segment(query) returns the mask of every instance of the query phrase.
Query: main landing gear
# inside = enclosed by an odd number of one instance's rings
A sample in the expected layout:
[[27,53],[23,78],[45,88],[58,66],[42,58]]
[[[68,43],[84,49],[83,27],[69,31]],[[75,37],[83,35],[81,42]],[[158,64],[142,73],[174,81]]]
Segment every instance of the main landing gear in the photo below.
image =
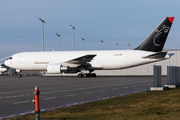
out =
[[78,76],[79,78],[86,77],[96,77],[96,74],[94,73],[79,73]]

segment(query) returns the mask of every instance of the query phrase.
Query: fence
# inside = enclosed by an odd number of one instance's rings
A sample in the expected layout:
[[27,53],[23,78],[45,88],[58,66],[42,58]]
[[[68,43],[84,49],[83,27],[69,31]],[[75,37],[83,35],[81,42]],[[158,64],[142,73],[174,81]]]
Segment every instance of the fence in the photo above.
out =
[[155,65],[153,67],[154,81],[154,87],[161,87],[161,66]]
[[167,85],[171,85],[180,86],[180,67],[178,66],[167,66]]

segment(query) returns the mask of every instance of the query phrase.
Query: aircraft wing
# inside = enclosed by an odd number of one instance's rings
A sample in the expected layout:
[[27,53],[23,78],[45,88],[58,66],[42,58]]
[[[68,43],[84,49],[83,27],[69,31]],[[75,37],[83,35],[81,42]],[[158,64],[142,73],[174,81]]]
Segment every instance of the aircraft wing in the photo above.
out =
[[167,52],[160,52],[153,54],[143,57],[143,58],[156,59],[160,59],[165,58],[165,57],[167,54]]
[[90,61],[97,55],[95,54],[88,54],[90,55],[86,55],[70,60],[65,62],[62,64],[70,67],[76,67],[81,65],[86,66],[90,65],[89,64],[88,62],[92,62]]

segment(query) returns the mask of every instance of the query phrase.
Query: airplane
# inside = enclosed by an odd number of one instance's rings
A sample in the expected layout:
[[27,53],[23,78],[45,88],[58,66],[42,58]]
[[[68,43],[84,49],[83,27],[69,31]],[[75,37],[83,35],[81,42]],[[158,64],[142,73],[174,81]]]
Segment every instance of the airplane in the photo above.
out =
[[[162,51],[165,43],[172,24],[174,20],[174,17],[166,17],[149,35],[139,46],[132,50],[112,50],[90,51],[50,51],[44,52],[46,51],[38,52],[23,52],[15,54],[8,58],[4,63],[6,65],[12,68],[16,69],[17,75],[20,79],[21,75],[20,72],[24,70],[39,71],[47,71],[48,74],[77,73],[78,73],[78,77],[96,77],[96,73],[91,73],[95,70],[110,70],[123,69],[137,66],[163,60],[169,59],[173,54],[167,54],[168,51]],[[84,73],[84,71],[89,71],[89,73]]]
[[[5,65],[6,64],[0,63],[0,75],[3,74],[3,73],[8,71],[9,69],[10,68]],[[0,58],[0,62],[6,60],[8,57],[9,59],[9,56],[1,59]]]
[[2,74],[7,71],[8,71],[9,67],[6,66],[2,63],[0,63],[0,74]]

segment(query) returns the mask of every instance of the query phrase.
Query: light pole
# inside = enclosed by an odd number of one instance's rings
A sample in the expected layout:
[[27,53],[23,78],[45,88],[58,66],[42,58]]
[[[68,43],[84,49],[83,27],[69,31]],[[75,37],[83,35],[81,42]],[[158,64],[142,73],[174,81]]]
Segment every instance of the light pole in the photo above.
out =
[[81,38],[83,41],[83,51],[84,49],[84,42],[85,40],[82,36]]
[[74,41],[74,28],[76,30],[74,25],[69,25],[72,27],[73,31],[73,50],[75,50]]
[[119,45],[116,41],[117,49],[118,51],[118,45]]
[[102,51],[103,49],[103,45],[104,41],[100,39],[100,40],[102,43]]
[[42,23],[42,51],[44,51],[44,22],[46,24],[43,18],[39,18],[39,19]]
[[60,37],[59,33],[56,33],[56,34],[58,37],[58,51],[60,51],[60,43],[59,39]]
[[129,47],[130,50],[131,44],[128,43]]

